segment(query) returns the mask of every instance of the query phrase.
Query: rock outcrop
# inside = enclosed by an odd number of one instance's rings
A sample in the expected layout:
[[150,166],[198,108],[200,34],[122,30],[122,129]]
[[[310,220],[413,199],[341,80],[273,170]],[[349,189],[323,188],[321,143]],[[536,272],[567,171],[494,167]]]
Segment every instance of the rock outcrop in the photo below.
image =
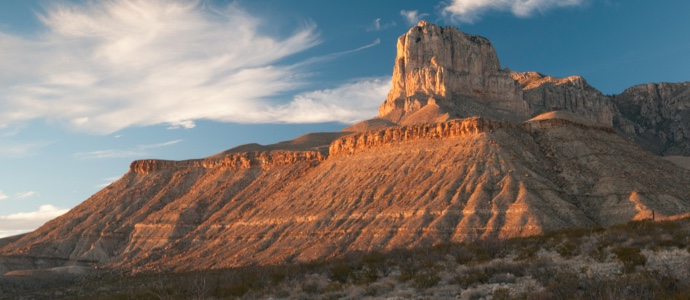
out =
[[[452,27],[442,27],[422,20],[418,25],[412,28],[398,39],[396,63],[393,72],[392,87],[386,100],[379,109],[379,117],[401,124],[409,124],[433,121],[444,121],[449,118],[468,117],[483,111],[489,114],[489,110],[509,110],[526,114],[526,108],[522,99],[522,92],[519,86],[511,77],[509,72],[502,69],[492,44],[485,38],[478,36],[465,34]],[[427,106],[436,107],[436,115],[448,114],[444,118],[413,117],[414,114]]]
[[626,89],[622,94],[611,97],[619,112],[615,121],[616,127],[620,129],[621,133],[649,150],[662,155],[681,155],[690,156],[690,82],[682,83],[655,83],[639,85]]
[[258,167],[266,169],[278,165],[294,164],[298,162],[317,163],[325,159],[326,155],[318,151],[271,151],[269,152],[250,152],[232,153],[220,155],[205,159],[180,161],[156,160],[152,159],[146,160],[140,160],[132,162],[130,166],[130,172],[144,174],[148,174],[164,170],[175,170],[196,168],[219,169],[229,170],[248,169],[254,167]]
[[543,113],[556,110],[561,110],[571,112],[578,115],[599,126],[612,127],[613,114],[615,110],[610,99],[599,91],[592,87],[581,76],[572,76],[565,78],[557,78],[540,74],[535,72],[515,73],[510,74],[520,85],[523,89],[523,96],[528,105],[529,115],[534,116]]

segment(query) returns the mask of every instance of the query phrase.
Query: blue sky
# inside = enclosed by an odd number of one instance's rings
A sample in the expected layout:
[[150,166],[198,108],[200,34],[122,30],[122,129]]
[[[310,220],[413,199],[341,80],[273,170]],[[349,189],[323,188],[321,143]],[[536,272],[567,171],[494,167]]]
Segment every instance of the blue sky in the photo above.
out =
[[690,2],[681,0],[658,2],[634,0],[426,0],[345,1],[299,0],[190,1],[186,0],[0,1],[0,237],[27,231],[70,209],[125,173],[132,160],[145,158],[184,159],[205,157],[238,145],[253,142],[265,144],[291,139],[307,132],[336,131],[351,123],[375,116],[389,89],[397,38],[420,19],[457,27],[466,32],[485,36],[493,42],[503,66],[516,71],[535,71],[554,76],[581,75],[605,94],[615,94],[635,84],[664,81],[677,82],[690,80]]

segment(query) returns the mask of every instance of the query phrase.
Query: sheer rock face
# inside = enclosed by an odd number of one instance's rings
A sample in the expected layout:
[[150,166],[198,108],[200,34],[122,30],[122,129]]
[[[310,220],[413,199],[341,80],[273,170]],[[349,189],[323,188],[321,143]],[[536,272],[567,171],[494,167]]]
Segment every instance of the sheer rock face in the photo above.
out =
[[634,140],[647,149],[659,154],[668,155],[683,155],[690,156],[690,82],[682,83],[653,83],[634,86],[617,95],[612,98],[620,113],[616,119],[616,125],[624,135]]
[[254,167],[260,167],[266,169],[277,165],[294,164],[298,162],[317,163],[325,159],[328,156],[318,151],[267,151],[265,152],[252,152],[230,153],[205,159],[178,161],[155,160],[151,159],[147,160],[140,160],[132,162],[130,166],[130,172],[146,174],[163,170],[170,170],[196,168],[215,168],[232,170],[247,169]]
[[560,110],[568,111],[579,115],[590,121],[600,126],[612,127],[613,113],[616,111],[610,99],[599,91],[591,86],[581,76],[572,76],[565,78],[558,78],[547,76],[534,72],[517,73],[515,72],[510,75],[518,82],[523,89],[524,100],[528,103],[529,113],[532,116],[551,111]]
[[396,61],[393,73],[392,87],[386,100],[378,111],[380,117],[389,119],[396,123],[404,121],[405,117],[427,105],[431,99],[433,105],[439,106],[442,112],[450,112],[450,114],[463,114],[454,107],[462,106],[463,98],[476,100],[490,107],[525,112],[521,89],[510,76],[509,72],[501,69],[500,64],[492,44],[483,37],[465,34],[452,27],[441,27],[422,20],[418,25],[412,28],[398,39]]

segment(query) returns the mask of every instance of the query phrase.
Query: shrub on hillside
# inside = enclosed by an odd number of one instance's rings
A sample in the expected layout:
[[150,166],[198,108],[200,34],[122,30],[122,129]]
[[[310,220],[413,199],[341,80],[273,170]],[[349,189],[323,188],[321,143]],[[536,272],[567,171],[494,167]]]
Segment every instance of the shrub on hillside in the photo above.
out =
[[613,248],[612,253],[614,253],[618,260],[622,261],[625,273],[631,273],[635,271],[637,266],[645,265],[646,261],[646,257],[642,254],[640,248],[634,247],[621,247]]

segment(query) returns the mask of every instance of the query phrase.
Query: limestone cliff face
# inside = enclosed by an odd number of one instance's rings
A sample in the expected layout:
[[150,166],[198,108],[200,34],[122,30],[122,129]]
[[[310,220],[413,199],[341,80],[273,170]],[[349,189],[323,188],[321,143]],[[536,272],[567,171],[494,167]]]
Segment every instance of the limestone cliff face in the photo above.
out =
[[496,129],[507,127],[517,127],[517,125],[507,122],[493,121],[488,119],[477,117],[460,120],[454,120],[442,123],[424,124],[398,127],[361,133],[352,134],[338,139],[331,143],[329,150],[330,156],[335,157],[350,155],[355,154],[361,151],[382,147],[386,145],[408,141],[421,140],[427,140],[458,137],[486,132],[490,132]]
[[622,93],[611,98],[621,113],[616,117],[616,124],[623,134],[634,140],[653,152],[666,155],[683,155],[690,156],[690,82],[682,83],[655,83],[639,85],[627,89]]
[[613,114],[615,110],[610,99],[599,91],[591,86],[581,76],[572,76],[565,78],[557,78],[540,74],[535,72],[531,72],[517,73],[515,72],[510,75],[518,82],[523,89],[524,100],[528,103],[529,114],[532,116],[551,111],[558,110],[562,110],[572,112],[581,116],[596,124],[603,126],[612,127]]
[[180,161],[152,160],[140,160],[132,162],[130,166],[130,172],[145,174],[166,170],[176,170],[194,168],[221,169],[235,170],[242,169],[248,169],[254,167],[258,167],[266,169],[278,165],[293,164],[300,162],[318,163],[326,158],[328,155],[318,151],[265,151],[261,152],[253,152],[231,153],[204,159]]
[[404,121],[405,116],[421,109],[432,99],[432,104],[439,106],[443,112],[461,113],[451,108],[462,105],[463,98],[479,100],[484,104],[496,108],[524,110],[521,90],[507,71],[502,70],[493,46],[489,41],[483,37],[465,34],[452,27],[441,27],[422,20],[418,25],[412,28],[398,39],[396,63],[393,72],[392,87],[386,100],[379,110],[379,116],[397,122]]

